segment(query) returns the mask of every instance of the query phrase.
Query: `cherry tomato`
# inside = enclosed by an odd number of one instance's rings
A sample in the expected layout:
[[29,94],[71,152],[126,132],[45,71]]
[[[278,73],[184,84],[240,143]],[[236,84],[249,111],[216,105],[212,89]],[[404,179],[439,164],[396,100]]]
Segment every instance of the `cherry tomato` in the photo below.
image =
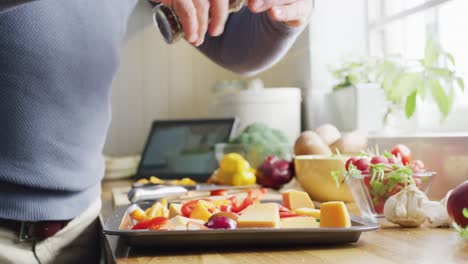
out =
[[424,163],[420,160],[415,160],[411,162],[411,167],[414,172],[418,172],[423,171],[425,167]]
[[382,202],[378,205],[374,206],[374,209],[377,214],[383,214],[384,208],[384,203]]
[[298,216],[298,215],[292,212],[280,212],[282,211],[279,212],[280,218],[294,217]]
[[383,214],[385,201],[383,198],[379,198],[379,199],[378,203],[374,204],[374,209],[377,214]]
[[168,220],[166,217],[156,217],[151,219],[142,221],[138,223],[134,226],[133,225],[132,230],[140,230],[145,229],[158,230],[169,221]]
[[388,164],[388,159],[386,157],[380,156],[374,156],[371,160],[371,164]]
[[388,197],[390,197],[400,192],[404,187],[405,186],[401,183],[397,183],[399,184],[396,184],[388,194]]
[[370,163],[368,159],[366,158],[360,158],[360,159],[356,161],[354,165],[355,165],[357,169],[364,173],[369,171],[369,167]]
[[365,186],[369,188],[370,187],[370,183],[371,177],[370,175],[366,175],[365,177],[364,175],[363,181],[365,185]]
[[346,163],[345,167],[348,172],[349,169],[349,165],[352,164],[354,165],[358,159],[359,158],[353,157],[352,157],[348,159]]
[[411,153],[410,149],[406,146],[402,144],[400,144],[396,146],[395,147],[391,152],[395,157],[400,157],[404,166],[410,163],[411,161]]
[[421,188],[422,184],[422,181],[421,177],[414,176],[413,178],[415,182],[416,187]]
[[210,192],[210,196],[222,196],[227,194],[227,190],[225,189],[220,189],[216,190],[211,190]]

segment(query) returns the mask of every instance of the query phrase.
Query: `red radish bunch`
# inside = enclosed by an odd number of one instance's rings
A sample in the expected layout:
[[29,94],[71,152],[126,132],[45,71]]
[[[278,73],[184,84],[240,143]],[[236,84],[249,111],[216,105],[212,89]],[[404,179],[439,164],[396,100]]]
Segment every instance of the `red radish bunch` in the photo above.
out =
[[423,171],[425,167],[423,162],[419,160],[412,160],[411,151],[407,146],[400,144],[392,149],[391,153],[386,152],[383,156],[377,153],[364,153],[363,155],[349,158],[346,162],[345,167],[348,175],[359,174],[363,178],[363,182],[369,192],[374,204],[374,209],[376,213],[383,213],[383,206],[386,200],[390,197],[401,191],[407,184],[414,182],[419,189],[422,185],[422,178],[416,174]]

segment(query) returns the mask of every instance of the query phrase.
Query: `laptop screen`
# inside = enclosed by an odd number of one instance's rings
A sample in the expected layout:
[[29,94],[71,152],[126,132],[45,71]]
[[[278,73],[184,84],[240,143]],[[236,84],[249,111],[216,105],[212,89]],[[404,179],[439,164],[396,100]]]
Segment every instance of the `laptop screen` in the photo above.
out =
[[234,129],[235,123],[235,118],[230,119],[186,120],[158,121],[154,122],[146,143],[142,156],[137,174],[137,178],[146,178],[151,176],[155,176],[162,179],[177,179],[188,177],[198,181],[206,181],[213,172],[218,166],[217,162],[215,158],[214,149],[215,144],[229,141]]

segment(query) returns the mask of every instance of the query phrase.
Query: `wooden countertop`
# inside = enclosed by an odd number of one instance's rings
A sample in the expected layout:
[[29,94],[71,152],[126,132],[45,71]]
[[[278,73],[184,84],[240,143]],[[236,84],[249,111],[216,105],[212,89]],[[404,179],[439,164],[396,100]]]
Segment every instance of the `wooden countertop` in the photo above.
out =
[[[403,228],[393,225],[384,225],[380,230],[372,232],[364,232],[357,243],[335,246],[327,246],[297,247],[285,245],[281,247],[255,247],[231,249],[227,248],[213,249],[190,249],[186,248],[141,250],[131,248],[115,237],[106,236],[109,249],[117,263],[203,263],[207,264],[236,263],[335,263],[339,264],[348,263],[418,263],[468,263],[468,241],[462,241],[454,230],[449,228]],[[103,202],[102,216],[104,221],[111,215],[113,208],[111,188],[129,186],[130,181],[113,181],[104,183],[102,196]]]

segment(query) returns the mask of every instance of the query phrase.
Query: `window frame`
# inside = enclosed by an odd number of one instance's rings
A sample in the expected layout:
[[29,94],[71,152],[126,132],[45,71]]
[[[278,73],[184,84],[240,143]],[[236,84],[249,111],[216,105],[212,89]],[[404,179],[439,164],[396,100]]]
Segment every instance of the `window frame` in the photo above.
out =
[[[427,0],[423,3],[410,8],[405,9],[396,13],[388,15],[386,13],[385,0],[365,0],[366,28],[366,48],[368,55],[371,55],[371,35],[374,31],[378,33],[382,44],[382,51],[384,55],[388,55],[388,51],[386,46],[387,40],[384,31],[389,25],[397,21],[401,21],[415,14],[427,11],[434,8],[433,16],[432,19],[433,23],[429,23],[426,21],[427,33],[434,36],[438,36],[439,29],[438,28],[439,20],[437,7],[454,0]],[[369,16],[369,1],[374,1],[379,3],[379,18],[372,22]]]

